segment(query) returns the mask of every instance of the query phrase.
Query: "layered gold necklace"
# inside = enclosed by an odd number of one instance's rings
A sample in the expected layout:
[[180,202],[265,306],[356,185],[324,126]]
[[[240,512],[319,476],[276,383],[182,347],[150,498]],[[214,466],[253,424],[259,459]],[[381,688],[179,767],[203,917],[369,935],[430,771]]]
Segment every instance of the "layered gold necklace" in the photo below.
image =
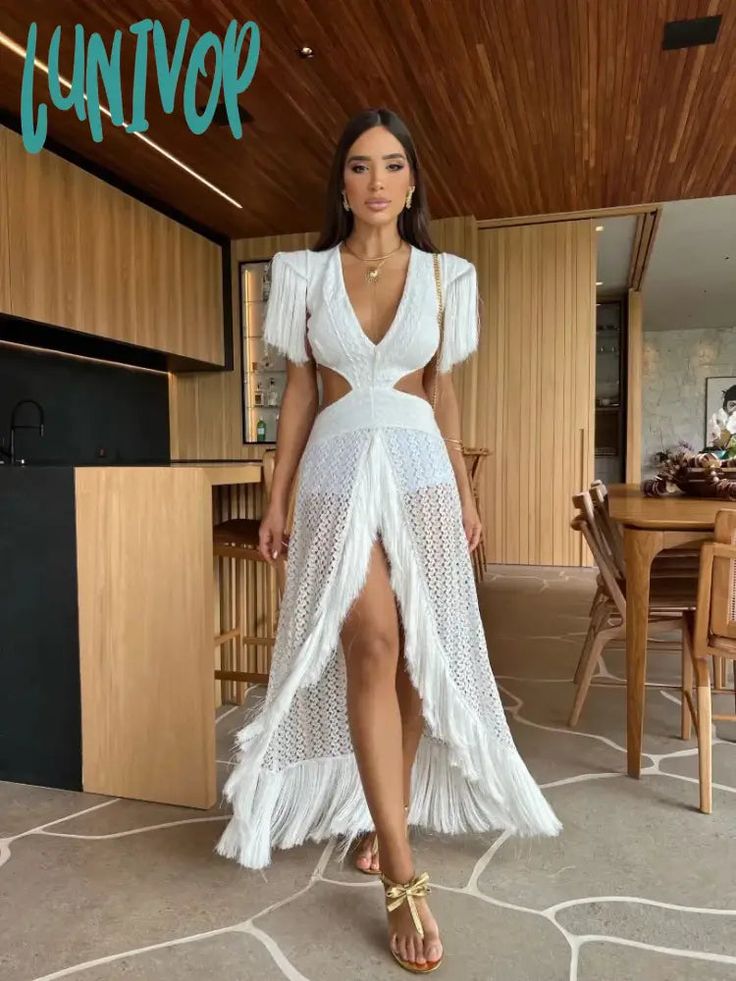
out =
[[347,242],[343,242],[344,248],[353,256],[363,262],[371,264],[365,274],[367,282],[374,286],[378,281],[381,267],[390,257],[398,252],[403,247],[403,239],[395,249],[383,256],[367,258],[356,254],[348,245]]
[[[373,288],[377,286],[382,265],[402,248],[405,241],[401,240],[398,247],[385,255],[371,258],[359,256],[344,242],[345,249],[356,258],[363,262],[370,264],[365,276],[366,280]],[[362,330],[371,341],[377,346],[382,339],[374,337],[376,321],[376,309],[377,305],[376,298],[377,292],[375,288],[369,291],[370,299],[370,317],[369,322],[366,326],[360,325]]]

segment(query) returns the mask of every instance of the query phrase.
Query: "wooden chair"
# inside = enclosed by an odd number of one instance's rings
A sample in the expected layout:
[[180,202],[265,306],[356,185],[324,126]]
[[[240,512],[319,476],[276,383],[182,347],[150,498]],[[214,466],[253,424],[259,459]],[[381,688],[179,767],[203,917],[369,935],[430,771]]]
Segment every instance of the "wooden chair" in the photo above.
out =
[[[690,739],[691,723],[695,723],[698,740],[700,811],[707,814],[712,813],[712,720],[736,721],[736,714],[714,714],[712,710],[712,692],[736,694],[736,684],[733,692],[725,686],[725,676],[719,680],[716,663],[736,662],[736,510],[722,510],[717,515],[713,541],[702,545],[696,610],[685,610],[683,618],[682,677],[682,739]],[[710,660],[714,662],[714,684],[711,685]],[[693,681],[696,687],[697,698],[693,699]]]
[[[568,723],[571,728],[577,725],[594,674],[605,646],[613,640],[626,638],[626,582],[599,519],[599,513],[593,506],[589,492],[583,491],[572,499],[578,512],[572,522],[572,527],[584,536],[599,571],[599,587],[594,601],[589,628],[575,675],[576,691]],[[681,627],[683,612],[695,604],[696,579],[680,575],[675,577],[659,576],[651,581],[649,629],[655,635]],[[666,685],[657,683],[656,687],[680,689],[681,685]],[[606,681],[610,685],[620,685],[615,681]]]
[[[619,526],[610,516],[608,493],[605,483],[595,479],[591,484],[589,494],[582,493],[573,498],[573,502],[577,501],[584,511],[590,530],[598,537],[600,546],[609,553],[615,567],[617,577],[626,580],[626,573],[623,536]],[[652,564],[651,579],[668,579],[682,577],[693,581],[698,575],[699,548],[679,547],[658,553]],[[593,621],[597,606],[607,594],[599,572],[597,584],[597,591],[592,602],[589,617]],[[584,658],[585,646],[575,673],[574,681],[578,684]]]
[[[213,533],[215,559],[235,559],[235,599],[234,624],[215,637],[215,647],[231,643],[235,648],[235,666],[230,663],[215,671],[214,678],[222,682],[233,681],[249,684],[265,684],[268,680],[268,672],[239,669],[243,649],[262,647],[273,648],[279,606],[285,582],[285,557],[282,551],[274,566],[266,562],[258,549],[260,518],[234,518],[216,524]],[[247,562],[257,563],[268,566],[268,584],[265,596],[265,621],[268,629],[265,635],[246,633],[246,600],[244,587]],[[270,499],[275,465],[275,449],[269,448],[263,454],[263,502],[265,507]],[[295,499],[296,479],[291,494],[286,528],[291,528]],[[223,662],[233,660],[224,657]]]
[[[475,448],[463,447],[463,454],[475,503],[480,517],[483,522],[480,503],[479,484],[481,466],[486,457],[490,455],[490,451],[486,448]],[[471,554],[475,579],[478,584],[482,582],[487,562],[484,536]]]
[[[592,505],[596,513],[596,522],[609,543],[618,567],[625,577],[624,542],[620,527],[610,516],[608,493],[606,485],[601,480],[594,480],[590,486],[590,494]],[[700,550],[698,546],[678,546],[662,551],[656,556],[652,565],[652,576],[657,577],[673,578],[682,575],[689,579],[698,575]]]

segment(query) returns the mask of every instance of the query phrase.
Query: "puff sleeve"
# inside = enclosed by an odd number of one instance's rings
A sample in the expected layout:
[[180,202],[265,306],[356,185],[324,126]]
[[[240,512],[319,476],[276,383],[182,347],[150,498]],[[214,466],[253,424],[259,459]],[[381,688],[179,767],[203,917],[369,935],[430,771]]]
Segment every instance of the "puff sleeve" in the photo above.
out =
[[478,348],[480,325],[480,300],[478,290],[476,269],[472,263],[458,256],[446,255],[445,295],[444,336],[438,366],[440,372],[449,372],[454,365],[464,360]]
[[296,252],[276,252],[271,261],[271,281],[263,327],[263,335],[265,342],[293,362],[302,364],[310,361],[306,346],[307,288],[306,250]]

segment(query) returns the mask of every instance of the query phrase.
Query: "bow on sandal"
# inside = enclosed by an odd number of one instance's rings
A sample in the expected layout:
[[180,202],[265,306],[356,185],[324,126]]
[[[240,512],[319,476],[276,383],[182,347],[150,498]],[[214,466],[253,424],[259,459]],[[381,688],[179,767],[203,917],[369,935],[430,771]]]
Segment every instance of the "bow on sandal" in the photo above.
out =
[[[431,891],[428,884],[429,878],[428,872],[424,872],[404,884],[394,882],[382,873],[381,878],[385,891],[387,912],[391,912],[400,906],[403,902],[407,902],[414,925],[420,937],[424,939],[424,929],[415,904],[415,898],[423,898]],[[428,973],[437,969],[442,962],[444,955],[435,961],[427,961],[423,964],[403,960],[392,948],[392,955],[402,968],[413,973]]]

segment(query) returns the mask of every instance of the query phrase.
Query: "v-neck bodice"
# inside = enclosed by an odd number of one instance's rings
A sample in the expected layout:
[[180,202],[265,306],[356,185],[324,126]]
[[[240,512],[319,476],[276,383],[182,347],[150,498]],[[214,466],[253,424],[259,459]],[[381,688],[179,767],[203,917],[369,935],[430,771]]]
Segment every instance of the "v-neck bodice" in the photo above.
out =
[[[439,344],[438,308],[432,254],[413,245],[401,299],[390,327],[378,343],[374,343],[363,331],[350,301],[345,284],[338,244],[322,251],[303,250],[276,253],[271,263],[271,290],[264,322],[264,340],[296,363],[306,363],[311,358],[344,376],[353,390],[392,388],[400,378],[426,366],[431,360]],[[445,304],[444,336],[439,370],[446,371],[477,348],[479,330],[477,284],[474,266],[464,258],[448,253],[440,253],[441,278]]]
[[386,342],[394,328],[401,319],[405,302],[412,287],[412,279],[415,268],[415,254],[418,250],[413,245],[409,244],[409,257],[405,274],[404,284],[401,294],[393,319],[380,339],[375,341],[367,335],[359,319],[353,303],[349,295],[345,279],[341,256],[340,243],[334,247],[334,256],[337,267],[337,280],[347,306],[351,313],[355,325],[372,348],[378,348]]
[[323,253],[309,253],[310,275],[307,287],[308,318],[306,335],[315,361],[343,375],[354,389],[376,386],[393,386],[401,377],[426,365],[432,358],[439,339],[436,295],[425,288],[432,286],[431,271],[431,255],[413,247],[404,287],[393,321],[379,342],[375,343],[365,334],[350,300],[344,280],[339,245]]

